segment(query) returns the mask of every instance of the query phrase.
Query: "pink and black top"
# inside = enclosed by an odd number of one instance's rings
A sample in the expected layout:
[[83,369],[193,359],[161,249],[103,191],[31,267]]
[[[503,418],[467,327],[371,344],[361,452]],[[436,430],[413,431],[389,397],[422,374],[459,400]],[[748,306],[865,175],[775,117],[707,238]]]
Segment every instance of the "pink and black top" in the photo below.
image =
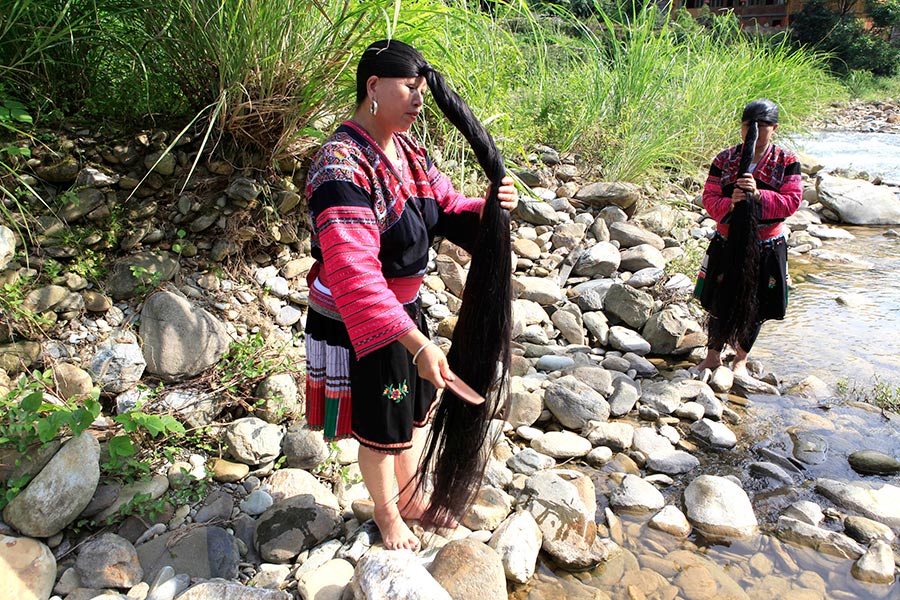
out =
[[314,157],[307,179],[306,193],[312,228],[312,255],[317,261],[308,276],[311,309],[345,324],[357,358],[387,345],[416,327],[403,306],[416,300],[428,260],[428,250],[435,235],[441,235],[465,248],[471,246],[478,231],[479,211],[485,200],[468,198],[455,190],[447,177],[438,171],[421,144],[407,134],[393,134],[400,161],[394,164],[363,129],[352,121],[345,121]]
[[[797,211],[801,202],[803,189],[799,159],[793,152],[771,145],[752,171],[761,199],[755,204],[758,210],[759,240],[766,240],[783,235],[782,222]],[[720,152],[713,161],[703,191],[702,200],[704,208],[718,224],[717,231],[727,237],[732,204],[731,199],[738,173],[742,145],[737,145]]]

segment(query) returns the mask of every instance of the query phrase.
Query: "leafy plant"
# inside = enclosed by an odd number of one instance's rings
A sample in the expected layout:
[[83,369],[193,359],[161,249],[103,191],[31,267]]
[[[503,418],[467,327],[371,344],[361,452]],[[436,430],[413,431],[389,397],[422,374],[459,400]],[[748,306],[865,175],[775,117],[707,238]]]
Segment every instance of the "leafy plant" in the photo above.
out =
[[135,287],[135,291],[139,294],[146,294],[159,286],[162,281],[163,276],[161,272],[153,270],[137,265],[131,265],[130,270],[133,276],[139,282]]
[[883,409],[900,412],[900,383],[893,383],[875,375],[870,384],[865,384],[849,379],[840,379],[836,385],[838,392],[843,399],[868,403]]
[[246,339],[233,341],[225,356],[215,365],[215,375],[218,382],[218,388],[225,391],[233,397],[247,403],[255,403],[255,400],[250,400],[252,387],[265,377],[278,373],[289,372],[292,368],[287,359],[287,355],[283,351],[287,341],[280,344],[274,343],[260,332],[248,336]]

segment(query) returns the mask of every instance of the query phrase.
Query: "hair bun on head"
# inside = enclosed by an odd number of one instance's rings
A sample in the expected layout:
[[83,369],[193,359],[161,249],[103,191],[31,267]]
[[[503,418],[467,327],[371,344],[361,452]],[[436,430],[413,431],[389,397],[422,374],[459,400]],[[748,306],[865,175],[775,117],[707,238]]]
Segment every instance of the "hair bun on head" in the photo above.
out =
[[768,99],[763,98],[751,102],[746,105],[743,111],[741,119],[742,122],[757,121],[762,121],[775,124],[778,123],[779,113],[778,107],[775,103]]

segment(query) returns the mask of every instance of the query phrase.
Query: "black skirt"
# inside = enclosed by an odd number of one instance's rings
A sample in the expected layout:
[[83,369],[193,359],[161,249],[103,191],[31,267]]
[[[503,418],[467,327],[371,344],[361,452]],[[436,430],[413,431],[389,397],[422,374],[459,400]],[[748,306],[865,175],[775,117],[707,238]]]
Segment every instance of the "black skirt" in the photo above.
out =
[[[781,320],[785,317],[788,300],[787,244],[784,236],[780,235],[768,240],[760,241],[760,261],[757,293],[758,305],[758,314],[751,320],[760,322],[771,319]],[[726,318],[731,307],[720,301],[718,290],[725,277],[730,262],[727,256],[727,238],[717,233],[710,243],[698,276],[694,294],[709,313],[718,318]]]
[[[397,341],[357,359],[344,323],[310,309],[307,316],[306,329],[307,373],[307,422],[312,429],[323,429],[326,441],[352,436],[365,446],[378,451],[393,454],[412,447],[413,428],[426,425],[436,402],[436,389],[430,382],[419,377],[417,367],[412,364],[412,355]],[[405,305],[408,314],[428,338],[429,332],[418,300]]]

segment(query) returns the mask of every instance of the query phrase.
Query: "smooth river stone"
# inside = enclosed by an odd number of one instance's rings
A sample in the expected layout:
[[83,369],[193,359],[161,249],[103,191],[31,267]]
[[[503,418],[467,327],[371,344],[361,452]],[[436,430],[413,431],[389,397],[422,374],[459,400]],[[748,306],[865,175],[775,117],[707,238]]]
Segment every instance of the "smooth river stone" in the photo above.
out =
[[900,472],[900,461],[884,453],[874,450],[862,450],[850,454],[848,460],[852,468],[859,473],[884,475]]

